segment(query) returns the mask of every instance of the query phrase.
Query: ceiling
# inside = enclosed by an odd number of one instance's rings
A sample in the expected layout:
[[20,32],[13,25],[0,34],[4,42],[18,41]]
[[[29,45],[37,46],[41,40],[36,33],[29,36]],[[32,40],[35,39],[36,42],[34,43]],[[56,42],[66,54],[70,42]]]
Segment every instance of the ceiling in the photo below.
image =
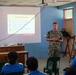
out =
[[[43,6],[43,5],[48,5],[48,6],[60,6],[60,5],[68,4],[68,3],[76,2],[76,0],[58,0],[56,1],[56,0],[46,0],[44,1],[44,0],[0,0],[0,5],[4,6],[3,5],[10,5],[10,6]],[[42,2],[43,4],[41,4]],[[43,2],[42,1],[43,1]]]

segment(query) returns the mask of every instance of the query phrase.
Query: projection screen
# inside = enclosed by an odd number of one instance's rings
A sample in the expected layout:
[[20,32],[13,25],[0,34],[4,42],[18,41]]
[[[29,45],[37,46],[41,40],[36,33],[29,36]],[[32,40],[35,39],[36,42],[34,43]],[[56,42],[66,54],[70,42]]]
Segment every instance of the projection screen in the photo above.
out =
[[41,29],[40,26],[41,28],[40,23],[40,7],[14,7],[10,6],[12,7],[5,6],[7,7],[3,6],[0,6],[0,14],[1,18],[0,23],[0,44],[2,45],[3,44],[18,43],[37,43],[41,42]]

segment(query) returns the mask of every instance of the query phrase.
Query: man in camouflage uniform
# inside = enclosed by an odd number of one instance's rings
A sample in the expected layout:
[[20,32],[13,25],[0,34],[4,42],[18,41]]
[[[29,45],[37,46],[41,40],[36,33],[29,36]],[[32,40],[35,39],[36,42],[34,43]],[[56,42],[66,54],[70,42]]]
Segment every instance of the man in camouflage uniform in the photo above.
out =
[[63,36],[61,32],[59,31],[58,30],[58,25],[55,21],[53,24],[53,30],[52,30],[47,33],[46,40],[49,41],[49,48],[48,46],[49,50],[49,54],[48,52],[49,57],[55,56],[59,56],[61,47],[61,43],[63,40]]

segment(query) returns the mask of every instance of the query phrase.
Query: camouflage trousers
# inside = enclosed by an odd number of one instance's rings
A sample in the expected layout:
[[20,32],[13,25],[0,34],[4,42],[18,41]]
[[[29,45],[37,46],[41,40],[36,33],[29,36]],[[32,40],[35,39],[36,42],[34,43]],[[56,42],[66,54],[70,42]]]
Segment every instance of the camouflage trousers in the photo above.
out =
[[49,49],[49,51],[48,56],[51,57],[55,56],[55,57],[59,56],[60,52],[60,49]]
[[[60,49],[52,49],[54,50],[49,49],[49,54],[48,52],[49,57],[54,57],[52,56],[58,57],[60,53]],[[53,65],[53,62],[50,61],[48,64],[48,66],[50,69]]]

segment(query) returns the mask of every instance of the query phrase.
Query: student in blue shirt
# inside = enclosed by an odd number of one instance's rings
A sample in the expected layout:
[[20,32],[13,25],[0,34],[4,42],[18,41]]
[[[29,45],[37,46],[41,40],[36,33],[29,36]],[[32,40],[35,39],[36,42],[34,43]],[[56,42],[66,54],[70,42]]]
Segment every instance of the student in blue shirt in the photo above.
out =
[[76,67],[76,56],[75,56],[72,61],[70,66],[75,67]]
[[30,71],[31,72],[27,75],[47,75],[43,73],[36,69],[38,69],[38,60],[34,57],[29,57],[26,62],[26,64],[28,68]]
[[9,52],[8,55],[8,63],[4,63],[6,64],[2,67],[1,75],[6,75],[7,73],[16,72],[20,72],[24,73],[24,67],[22,63],[18,63],[16,62],[18,58],[18,56],[17,52],[13,51],[11,52]]
[[73,72],[73,75],[76,75],[76,56],[75,56],[72,61],[69,68],[68,66],[64,71],[64,75],[72,75]]

